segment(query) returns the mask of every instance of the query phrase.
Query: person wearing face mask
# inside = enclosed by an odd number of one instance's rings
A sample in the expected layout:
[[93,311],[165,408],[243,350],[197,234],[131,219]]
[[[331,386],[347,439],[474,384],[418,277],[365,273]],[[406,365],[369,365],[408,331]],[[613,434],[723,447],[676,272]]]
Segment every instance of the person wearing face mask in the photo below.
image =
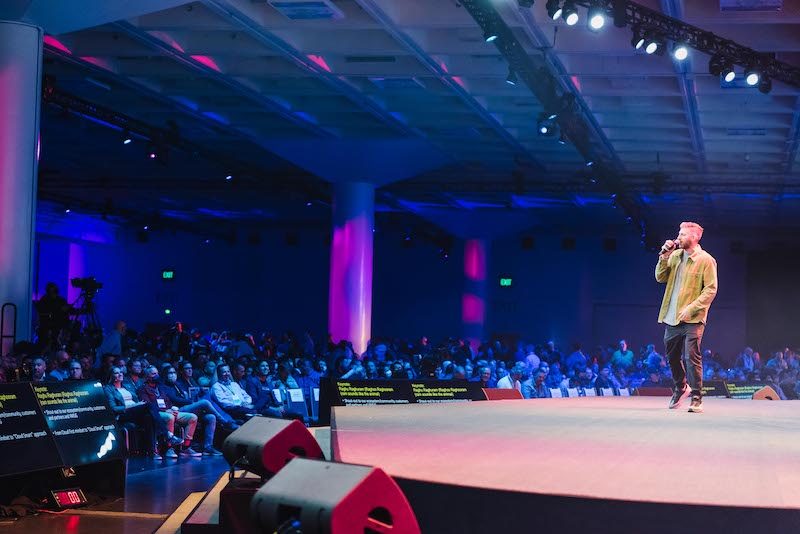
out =
[[155,367],[151,366],[145,370],[145,384],[140,388],[139,393],[141,399],[156,407],[160,416],[170,432],[174,432],[175,424],[185,428],[184,438],[181,442],[182,446],[173,443],[167,450],[164,456],[168,458],[177,458],[178,454],[173,447],[179,447],[181,456],[198,457],[203,455],[190,448],[193,437],[199,419],[194,413],[181,412],[177,406],[173,406],[160,384],[158,371]]
[[109,404],[119,423],[132,423],[144,429],[147,446],[146,454],[150,459],[161,460],[157,443],[162,442],[166,446],[173,446],[182,443],[181,439],[176,436],[169,430],[159,414],[158,410],[151,404],[140,400],[136,392],[123,384],[123,374],[119,367],[114,366],[110,369],[107,383],[104,388]]

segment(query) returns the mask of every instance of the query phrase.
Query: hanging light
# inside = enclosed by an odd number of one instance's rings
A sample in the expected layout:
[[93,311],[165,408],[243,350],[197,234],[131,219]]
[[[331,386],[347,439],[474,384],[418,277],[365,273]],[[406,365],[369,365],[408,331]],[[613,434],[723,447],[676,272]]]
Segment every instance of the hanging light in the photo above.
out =
[[598,31],[604,27],[606,20],[606,16],[605,11],[600,5],[596,5],[589,8],[588,13],[588,23],[589,29],[594,31]]
[[568,1],[564,6],[562,11],[562,15],[565,21],[568,26],[574,26],[579,21],[579,17],[577,9],[573,1]]
[[673,50],[673,57],[679,61],[683,61],[688,58],[689,50],[689,46],[685,43],[675,43]]
[[548,0],[546,5],[546,9],[549,17],[553,20],[558,20],[562,15],[563,10],[561,7],[559,0]]

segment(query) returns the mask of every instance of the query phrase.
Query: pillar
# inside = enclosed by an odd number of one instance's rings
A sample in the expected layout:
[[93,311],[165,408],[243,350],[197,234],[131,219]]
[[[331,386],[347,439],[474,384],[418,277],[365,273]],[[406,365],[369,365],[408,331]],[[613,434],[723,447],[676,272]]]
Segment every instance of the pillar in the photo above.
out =
[[484,239],[469,239],[465,241],[464,260],[464,291],[462,297],[462,320],[463,334],[476,354],[480,343],[486,338],[485,326],[486,322],[487,280],[487,256],[488,242]]
[[333,231],[331,250],[329,301],[329,329],[335,341],[348,340],[352,342],[354,350],[359,354],[364,352],[371,335],[373,260],[374,205],[375,191],[373,184],[357,182],[335,184],[333,202]]
[[8,302],[15,304],[18,310],[16,328],[18,340],[30,340],[32,336],[32,307],[36,201],[42,65],[43,32],[40,28],[17,22],[0,21],[0,304]]

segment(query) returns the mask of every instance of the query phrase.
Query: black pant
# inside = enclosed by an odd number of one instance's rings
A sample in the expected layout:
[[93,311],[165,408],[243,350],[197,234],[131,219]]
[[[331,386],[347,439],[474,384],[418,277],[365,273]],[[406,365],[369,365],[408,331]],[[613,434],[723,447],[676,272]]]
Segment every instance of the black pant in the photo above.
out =
[[677,391],[682,391],[688,379],[693,395],[700,395],[702,388],[702,356],[700,347],[705,325],[701,323],[681,323],[676,326],[667,325],[664,336],[665,350]]
[[117,417],[120,423],[126,423],[131,422],[143,428],[145,432],[145,438],[148,444],[148,451],[152,453],[157,442],[157,438],[166,438],[168,431],[166,425],[155,407],[151,403],[147,402],[142,405],[137,405],[127,409]]

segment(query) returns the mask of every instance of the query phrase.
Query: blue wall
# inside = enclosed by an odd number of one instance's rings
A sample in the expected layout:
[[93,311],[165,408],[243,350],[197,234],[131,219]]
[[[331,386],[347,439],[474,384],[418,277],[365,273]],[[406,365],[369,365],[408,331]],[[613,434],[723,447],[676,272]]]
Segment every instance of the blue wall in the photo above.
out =
[[[287,246],[284,232],[263,233],[261,245],[209,243],[194,235],[151,233],[148,243],[140,243],[122,231],[114,244],[84,242],[40,234],[39,286],[51,280],[66,284],[71,242],[83,246],[84,275],[91,275],[106,284],[97,300],[103,326],[110,327],[117,318],[140,330],[147,323],[163,323],[179,320],[204,329],[301,330],[310,326],[318,336],[327,329],[328,278],[329,259],[324,230],[299,232],[297,245]],[[651,342],[661,346],[662,328],[655,322],[664,287],[654,281],[655,254],[645,252],[636,238],[621,238],[615,252],[603,251],[601,236],[576,236],[575,250],[561,250],[561,236],[536,236],[535,250],[523,250],[518,236],[497,240],[489,248],[487,332],[516,334],[541,342],[551,338],[564,348],[579,339],[586,347],[627,338],[632,348]],[[457,241],[447,262],[440,259],[438,245],[417,242],[410,249],[403,246],[402,235],[376,232],[373,303],[373,334],[413,338],[423,334],[435,339],[461,335],[461,298],[464,285],[462,242]],[[720,293],[712,307],[704,347],[734,355],[745,345],[746,317],[746,256],[730,254],[728,240],[708,238],[702,245],[719,260]],[[173,282],[161,281],[161,269],[172,268],[177,273]],[[513,277],[512,288],[499,287],[500,275]],[[166,307],[173,311],[168,317],[162,312]]]

